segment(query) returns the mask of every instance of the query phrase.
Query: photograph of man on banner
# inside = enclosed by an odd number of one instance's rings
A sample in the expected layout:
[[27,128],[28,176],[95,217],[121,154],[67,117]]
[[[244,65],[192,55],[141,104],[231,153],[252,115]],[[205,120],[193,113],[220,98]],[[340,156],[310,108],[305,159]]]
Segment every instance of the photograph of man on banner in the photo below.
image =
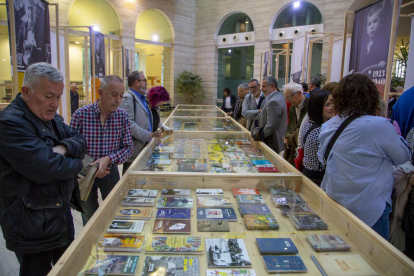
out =
[[351,53],[350,68],[350,73],[359,72],[369,77],[376,85],[382,95],[384,92],[386,75],[390,36],[391,34],[391,26],[393,11],[393,4],[394,0],[380,0],[355,12]]
[[[33,63],[44,62],[51,63],[50,29],[49,15],[48,2],[41,0],[14,0],[15,27],[17,66],[18,72],[25,72],[26,68]],[[8,0],[7,3],[7,10],[9,14],[8,5]],[[10,23],[9,25],[9,35],[10,33]]]
[[105,76],[105,53],[104,36],[102,33],[95,31],[94,30],[95,34],[95,78],[103,79]]

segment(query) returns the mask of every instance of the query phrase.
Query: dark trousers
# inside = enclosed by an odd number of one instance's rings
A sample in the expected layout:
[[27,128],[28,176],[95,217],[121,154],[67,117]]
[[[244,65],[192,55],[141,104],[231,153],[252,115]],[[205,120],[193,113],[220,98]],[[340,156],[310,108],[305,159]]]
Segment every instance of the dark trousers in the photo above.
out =
[[125,173],[131,165],[133,163],[131,162],[126,162],[123,164],[122,175],[124,175]]
[[82,215],[83,224],[85,225],[99,207],[98,198],[98,187],[100,191],[104,201],[113,188],[118,182],[120,178],[118,168],[115,164],[111,168],[110,173],[101,179],[97,178],[95,180],[90,193],[87,200],[82,202],[82,206],[84,210],[84,212]]
[[[46,276],[68,247],[69,247],[70,243],[65,246],[45,251],[28,254],[20,253],[15,253],[20,265],[20,276]],[[69,206],[66,213],[70,240],[73,241],[75,232],[74,228],[72,215]]]
[[389,216],[391,212],[392,208],[391,208],[390,204],[386,203],[386,206],[382,215],[378,220],[372,227],[373,230],[375,231],[385,239],[388,241],[389,239],[389,231],[390,233],[389,224]]

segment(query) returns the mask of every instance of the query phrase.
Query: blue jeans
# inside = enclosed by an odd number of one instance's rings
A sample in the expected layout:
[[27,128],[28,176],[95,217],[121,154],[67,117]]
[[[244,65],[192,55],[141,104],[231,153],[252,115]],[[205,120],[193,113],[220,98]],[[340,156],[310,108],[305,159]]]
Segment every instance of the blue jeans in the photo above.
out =
[[83,225],[85,225],[99,207],[98,198],[98,187],[100,191],[104,201],[113,188],[118,182],[120,178],[118,168],[115,164],[111,168],[111,169],[109,174],[102,178],[96,178],[93,185],[90,193],[87,200],[82,202],[82,206],[85,212],[82,215]]
[[389,215],[391,212],[392,208],[389,203],[386,203],[386,206],[382,215],[378,220],[372,227],[373,230],[375,231],[385,239],[388,241],[389,239]]

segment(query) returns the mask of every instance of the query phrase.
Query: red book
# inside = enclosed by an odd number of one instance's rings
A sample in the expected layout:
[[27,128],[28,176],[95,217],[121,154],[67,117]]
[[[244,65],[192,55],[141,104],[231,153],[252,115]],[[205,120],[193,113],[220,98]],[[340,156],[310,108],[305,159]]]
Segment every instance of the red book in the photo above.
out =
[[242,195],[260,195],[260,194],[256,188],[233,188],[232,191],[235,198],[237,194]]
[[280,171],[275,167],[256,167],[259,173],[276,173]]

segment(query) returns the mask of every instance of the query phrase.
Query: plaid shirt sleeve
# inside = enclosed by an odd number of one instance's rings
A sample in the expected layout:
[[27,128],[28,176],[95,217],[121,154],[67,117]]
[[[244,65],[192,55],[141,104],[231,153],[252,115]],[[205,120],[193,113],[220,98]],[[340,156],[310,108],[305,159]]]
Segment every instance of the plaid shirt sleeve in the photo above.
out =
[[81,134],[82,134],[81,131],[79,116],[79,112],[75,112],[72,116],[71,120],[70,125],[71,128],[77,131]]
[[117,165],[125,163],[132,154],[134,149],[131,132],[129,120],[128,115],[125,111],[124,116],[123,125],[120,142],[119,148],[121,149],[118,151],[109,155],[111,162],[111,164],[113,164]]

